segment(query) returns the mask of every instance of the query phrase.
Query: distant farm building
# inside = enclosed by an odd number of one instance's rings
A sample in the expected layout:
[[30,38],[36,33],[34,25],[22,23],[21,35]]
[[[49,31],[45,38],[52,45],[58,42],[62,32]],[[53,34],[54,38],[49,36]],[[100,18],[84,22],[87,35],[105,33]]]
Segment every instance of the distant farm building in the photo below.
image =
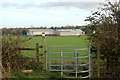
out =
[[57,30],[49,29],[28,29],[27,31],[27,35],[32,36],[37,35],[35,36],[40,35],[42,35],[42,32],[46,33],[44,34],[50,36],[54,35],[55,37],[55,35],[58,36],[76,36],[83,35],[86,33],[80,29],[55,29]]
[[43,33],[44,31],[45,35],[55,35],[55,31],[52,29],[28,29],[27,31],[27,35],[31,36],[38,35],[42,35],[42,31]]
[[59,29],[61,30],[56,30],[56,34],[60,36],[75,36],[84,35],[86,33],[84,32],[80,29]]

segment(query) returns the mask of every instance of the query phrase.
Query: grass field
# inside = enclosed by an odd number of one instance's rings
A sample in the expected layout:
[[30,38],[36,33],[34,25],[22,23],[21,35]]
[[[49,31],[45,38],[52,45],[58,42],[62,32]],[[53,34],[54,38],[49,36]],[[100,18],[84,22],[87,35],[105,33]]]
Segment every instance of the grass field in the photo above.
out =
[[[88,39],[87,41],[88,36],[46,36],[45,39],[46,43],[46,47],[48,48],[52,45],[68,45],[83,46],[87,46],[88,44]],[[40,36],[34,36],[36,37],[32,37],[32,39],[23,44],[23,46],[35,48],[36,47],[36,43],[39,43],[39,45],[42,45],[42,37]],[[26,54],[30,56],[31,57],[35,57],[35,51],[22,51],[23,55],[27,55]],[[40,49],[40,53],[42,53],[42,49]]]
[[[51,45],[68,45],[83,46],[88,46],[88,39],[87,41],[88,36],[47,36],[45,37],[46,43],[46,47],[49,48],[50,48]],[[22,78],[20,77],[25,78],[50,78],[55,77],[59,78],[61,77],[59,72],[53,72],[45,71],[39,70],[41,71],[35,72],[35,71],[31,73],[25,74],[20,71],[16,72],[13,72],[11,76],[11,78]],[[35,48],[36,47],[36,43],[39,43],[39,45],[42,45],[42,37],[40,36],[36,36],[32,37],[32,39],[28,41],[21,45],[24,47],[26,47]],[[24,51],[22,51],[22,53],[25,57],[27,55],[29,57],[36,57],[36,52],[34,51],[28,50],[30,51],[26,50]],[[53,47],[52,50],[52,52],[60,52],[60,48],[56,47]],[[52,57],[53,58],[58,58],[56,59],[60,58],[60,54],[55,54],[51,55]],[[53,64],[60,64],[59,61],[53,61]],[[74,56],[74,54],[66,54],[63,56]],[[83,50],[80,52],[84,53],[88,52],[88,50]],[[64,49],[64,52],[74,52],[74,50],[71,51],[70,49],[69,51],[67,50],[65,51]],[[42,49],[38,49],[40,50],[40,54],[42,53]],[[73,47],[69,47],[69,48],[73,49],[75,48]],[[66,63],[70,62],[68,61],[66,62],[64,63]],[[79,55],[79,56],[83,56],[81,55],[83,54]],[[63,47],[66,48],[68,48],[68,47]],[[49,56],[48,57],[47,59],[49,59]],[[49,55],[49,52],[47,54]],[[42,59],[41,56],[40,59]],[[26,35],[25,37],[27,37]],[[64,48],[62,47],[60,47],[62,48]],[[58,66],[57,68],[59,68]]]

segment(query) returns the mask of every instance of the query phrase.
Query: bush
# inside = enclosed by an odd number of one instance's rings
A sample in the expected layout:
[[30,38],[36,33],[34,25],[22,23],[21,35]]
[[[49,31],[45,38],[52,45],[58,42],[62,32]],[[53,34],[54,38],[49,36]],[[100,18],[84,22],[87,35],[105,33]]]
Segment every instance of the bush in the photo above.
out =
[[26,64],[26,63],[28,60],[23,57],[20,50],[18,48],[22,47],[22,45],[21,45],[24,41],[23,40],[20,36],[14,37],[16,36],[12,37],[14,36],[3,36],[2,39],[2,64],[3,74],[2,74],[4,78],[9,77],[11,76],[9,76],[11,73],[11,71],[15,71],[19,69],[19,70],[24,68]]
[[[113,74],[110,76],[114,77],[119,76],[117,68],[119,63],[120,55],[120,39],[120,35],[118,35],[120,30],[119,22],[120,23],[118,20],[120,15],[118,11],[118,3],[112,3],[108,1],[108,3],[103,4],[103,6],[97,11],[93,13],[92,14],[91,16],[87,17],[86,21],[89,21],[91,26],[90,28],[89,26],[89,31],[91,32],[90,37],[91,46],[97,50],[98,65],[101,63],[99,63],[102,59],[104,62],[105,65],[106,63],[106,70],[111,71],[109,72]],[[94,32],[96,33],[93,33]]]

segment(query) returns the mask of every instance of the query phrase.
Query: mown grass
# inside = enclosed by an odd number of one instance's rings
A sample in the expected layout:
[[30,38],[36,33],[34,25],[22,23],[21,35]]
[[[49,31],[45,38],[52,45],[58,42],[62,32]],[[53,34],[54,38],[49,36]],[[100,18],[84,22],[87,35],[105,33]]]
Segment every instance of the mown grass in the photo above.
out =
[[[50,54],[49,56],[49,52],[62,52],[61,51],[62,48],[64,53],[65,52],[74,52],[72,53],[65,54],[63,53],[63,56],[74,57],[75,53],[74,55],[75,50],[64,50],[65,49],[76,49],[76,46],[88,46],[88,43],[89,45],[87,38],[89,37],[87,36],[83,35],[85,36],[47,36],[45,37],[46,47],[51,50],[49,51],[48,49],[47,55],[47,59],[49,64],[49,57],[52,59],[61,59],[61,55],[60,53],[56,54]],[[31,47],[35,48],[36,47],[36,43],[40,43],[38,44],[42,45],[42,37],[40,36],[35,36],[33,37],[32,38],[32,39],[26,42],[25,45],[27,44],[26,48],[27,47]],[[36,57],[36,51],[26,50],[27,51],[22,51],[22,53],[25,57],[27,55],[29,57]],[[88,53],[88,49],[86,50],[78,50],[79,53],[78,56],[79,57],[87,55],[83,53]],[[49,46],[54,46],[56,45],[60,45],[63,47],[51,47]],[[85,48],[87,47],[77,47],[78,49]],[[42,49],[39,49],[40,54],[42,54]],[[74,45],[72,46],[67,46],[67,47],[63,45]],[[66,59],[72,59],[70,58],[63,58]],[[42,57],[39,58],[42,60]]]
[[[68,45],[83,46],[88,46],[88,43],[89,45],[87,38],[89,37],[87,36],[46,36],[45,39],[47,49],[48,47],[49,49],[51,45],[55,46],[56,45]],[[41,70],[41,71],[36,72],[34,71],[31,73],[29,73],[25,74],[20,71],[16,72],[13,72],[11,76],[11,78],[50,78],[54,77],[59,78],[61,77],[59,72],[51,72],[45,71],[45,72]],[[23,44],[20,44],[25,47],[34,48],[36,47],[36,43],[39,43],[39,45],[42,45],[42,37],[40,36],[36,36],[32,37],[32,39],[28,41]],[[36,51],[28,50],[24,50],[20,52],[24,55],[22,56],[35,57],[36,57]],[[51,51],[54,52],[60,52],[61,50],[61,48],[71,49],[75,49],[77,47],[55,47],[51,48]],[[52,57],[50,58],[55,58],[59,59],[61,57],[60,54],[53,54],[51,55]],[[63,54],[63,56],[70,56],[74,57],[74,54],[70,53],[72,54]],[[73,52],[76,50],[63,50],[63,52]],[[81,50],[82,51],[77,51],[83,53],[88,53],[88,50]],[[58,61],[54,61],[53,64],[57,64],[60,62]],[[39,49],[40,54],[42,54],[42,49]],[[48,54],[47,60],[48,59],[49,61],[49,50],[47,54]],[[84,55],[85,54],[81,54],[77,56],[79,56],[79,57]],[[28,37],[29,39],[29,36],[22,36],[24,39],[24,37]],[[71,64],[71,61],[67,61],[64,63],[66,63],[70,62]],[[42,59],[42,57],[39,58]],[[80,47],[78,48],[80,49]]]
[[[49,48],[50,48],[51,45],[68,45],[83,46],[87,46],[88,44],[88,39],[87,41],[88,36],[79,36],[81,37],[77,36],[46,36],[45,39],[46,47]],[[40,36],[34,36],[36,37],[32,37],[32,39],[21,45],[27,45],[24,47],[30,47],[35,48],[36,47],[36,43],[39,43],[39,45],[42,45],[42,37]],[[27,49],[26,51],[22,51],[23,55],[27,55],[31,57],[35,57],[36,56],[35,51],[33,51],[29,50],[29,52]],[[54,51],[58,50],[57,51],[60,49],[56,48],[55,49],[53,48]],[[40,55],[42,53],[42,49],[38,49],[40,50]]]

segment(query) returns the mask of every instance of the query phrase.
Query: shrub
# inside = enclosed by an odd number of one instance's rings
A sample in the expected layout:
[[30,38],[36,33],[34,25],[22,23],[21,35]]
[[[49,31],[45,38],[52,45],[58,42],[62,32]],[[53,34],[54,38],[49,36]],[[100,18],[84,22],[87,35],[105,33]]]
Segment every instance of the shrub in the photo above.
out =
[[[103,5],[98,11],[94,12],[93,12],[91,16],[87,17],[86,21],[89,21],[91,26],[90,28],[89,26],[89,30],[92,32],[96,31],[95,32],[97,33],[90,34],[90,41],[92,46],[96,49],[98,54],[96,55],[100,57],[101,58],[97,60],[99,61],[97,62],[100,62],[100,59],[105,61],[106,61],[106,69],[111,71],[112,75],[112,76],[116,77],[114,76],[119,76],[118,71],[117,73],[117,68],[119,63],[120,49],[120,39],[118,34],[120,33],[120,28],[119,24],[120,22],[118,20],[120,15],[118,11],[118,3],[112,3],[108,1],[108,3],[103,4]],[[112,71],[116,71],[115,73]],[[97,64],[99,65],[101,63]]]
[[9,72],[9,75],[11,71],[14,71],[19,69],[19,70],[24,68],[26,64],[26,63],[28,60],[24,58],[21,54],[21,52],[18,48],[22,47],[22,45],[21,45],[24,41],[22,40],[25,40],[21,38],[23,37],[17,36],[18,37],[13,36],[15,37],[9,36],[3,36],[2,39],[2,62],[3,74],[4,76],[8,74],[5,72]]

